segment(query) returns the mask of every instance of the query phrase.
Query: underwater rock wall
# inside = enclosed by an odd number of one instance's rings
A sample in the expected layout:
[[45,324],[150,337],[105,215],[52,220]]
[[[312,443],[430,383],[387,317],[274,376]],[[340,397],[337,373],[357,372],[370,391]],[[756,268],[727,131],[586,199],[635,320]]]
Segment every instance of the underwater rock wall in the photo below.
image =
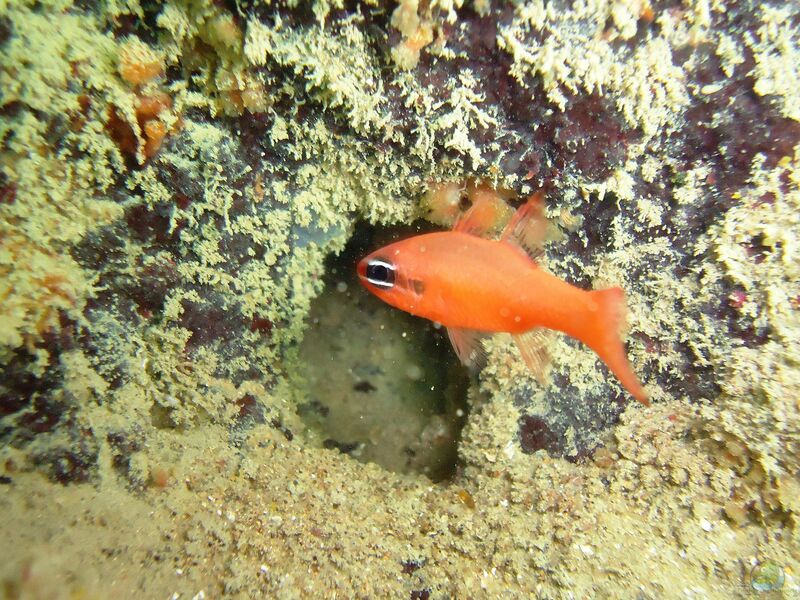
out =
[[[31,552],[4,566],[9,587],[39,582],[20,576],[40,564],[46,531],[32,518],[53,492],[68,515],[89,501],[102,515],[70,531],[95,536],[128,560],[130,572],[169,556],[152,580],[119,579],[145,594],[177,589],[313,596],[304,575],[309,567],[341,595],[402,594],[415,598],[512,593],[671,597],[677,573],[699,597],[741,597],[751,566],[767,556],[795,572],[800,462],[800,258],[797,243],[800,190],[799,12],[792,4],[706,1],[340,3],[318,2],[16,3],[0,8],[0,399],[4,512],[20,517],[2,530]],[[553,231],[543,266],[582,288],[622,285],[629,296],[629,354],[655,405],[629,408],[629,399],[594,355],[570,339],[552,336],[550,375],[542,385],[526,371],[510,341],[499,335],[489,342],[489,363],[468,396],[472,407],[459,449],[462,470],[447,487],[391,474],[313,444],[296,409],[305,399],[292,382],[312,300],[322,291],[326,257],[342,250],[358,219],[385,225],[427,216],[420,200],[431,182],[471,179],[524,194],[544,187]],[[151,537],[131,548],[100,532],[110,500],[128,499],[131,515],[157,514]],[[110,558],[89,545],[82,582],[102,597]],[[66,558],[55,569],[75,574]]]

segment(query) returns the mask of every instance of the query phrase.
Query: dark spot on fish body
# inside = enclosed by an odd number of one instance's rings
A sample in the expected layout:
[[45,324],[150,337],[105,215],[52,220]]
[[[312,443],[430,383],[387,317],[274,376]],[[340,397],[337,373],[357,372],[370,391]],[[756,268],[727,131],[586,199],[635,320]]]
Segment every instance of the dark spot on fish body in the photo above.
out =
[[425,291],[425,287],[424,283],[420,280],[414,279],[410,279],[409,283],[414,292],[418,295],[422,295]]
[[429,600],[430,596],[430,590],[426,588],[419,590],[413,590],[410,595],[410,600]]

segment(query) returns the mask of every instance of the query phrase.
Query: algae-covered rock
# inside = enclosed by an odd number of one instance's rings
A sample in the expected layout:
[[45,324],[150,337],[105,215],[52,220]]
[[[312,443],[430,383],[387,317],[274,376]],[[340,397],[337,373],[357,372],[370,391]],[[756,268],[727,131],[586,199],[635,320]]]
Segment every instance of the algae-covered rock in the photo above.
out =
[[[3,589],[13,597],[52,597],[48,569],[65,594],[319,597],[744,597],[767,563],[785,598],[797,594],[800,451],[800,255],[800,120],[797,95],[800,10],[792,3],[600,1],[596,2],[223,2],[174,0],[170,2],[0,3],[0,459],[4,537],[19,556],[3,562]],[[500,334],[487,341],[488,363],[457,399],[467,375],[444,366],[441,334],[417,323],[415,351],[378,338],[412,326],[360,300],[356,289],[323,292],[333,260],[366,221],[384,238],[421,228],[426,192],[444,181],[459,207],[459,191],[478,181],[501,190],[514,207],[530,192],[544,188],[551,232],[541,267],[584,289],[620,285],[628,296],[627,351],[653,402],[636,407],[592,351],[553,333],[546,378],[530,375],[510,340]],[[377,384],[382,402],[415,396],[402,410],[357,409]],[[322,408],[357,423],[318,423]],[[450,443],[445,466],[429,448],[440,440]],[[435,486],[422,473],[452,475]],[[426,387],[450,389],[445,401]]]

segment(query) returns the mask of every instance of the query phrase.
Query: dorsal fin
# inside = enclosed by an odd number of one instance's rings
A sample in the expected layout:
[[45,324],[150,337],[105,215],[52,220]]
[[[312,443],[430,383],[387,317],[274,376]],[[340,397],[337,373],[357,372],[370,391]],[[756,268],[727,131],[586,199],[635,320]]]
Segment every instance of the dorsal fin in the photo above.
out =
[[491,234],[507,221],[511,210],[499,191],[495,190],[484,184],[468,185],[466,192],[468,197],[472,203],[471,207],[458,218],[452,230],[480,237],[485,237]]
[[483,366],[486,360],[486,353],[482,345],[482,341],[486,334],[479,331],[468,329],[451,327],[447,327],[447,333],[452,345],[462,364],[470,368],[477,368]]
[[547,228],[547,222],[543,214],[544,202],[544,192],[540,190],[529,197],[526,203],[517,210],[506,226],[501,236],[501,240],[507,242],[524,250],[532,260],[537,260],[544,252],[544,241]]

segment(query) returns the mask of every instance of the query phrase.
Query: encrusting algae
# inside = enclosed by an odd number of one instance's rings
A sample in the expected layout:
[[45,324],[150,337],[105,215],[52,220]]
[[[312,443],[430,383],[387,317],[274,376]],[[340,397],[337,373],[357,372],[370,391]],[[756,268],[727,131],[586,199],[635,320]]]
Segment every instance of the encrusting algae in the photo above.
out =
[[[561,6],[540,2],[264,3],[173,0],[167,3],[0,3],[0,486],[3,594],[10,597],[258,597],[539,597],[746,598],[773,572],[774,597],[797,597],[800,448],[800,279],[797,238],[800,203],[800,123],[797,112],[798,7],[700,0],[671,3],[612,0]],[[487,341],[488,363],[469,387],[453,478],[437,483],[400,467],[401,474],[347,456],[339,439],[327,448],[298,413],[298,406],[327,404],[296,382],[308,368],[298,347],[315,342],[308,321],[312,303],[324,291],[327,258],[342,251],[362,220],[378,227],[426,217],[444,226],[464,207],[461,186],[431,189],[431,182],[478,182],[513,199],[543,189],[550,228],[542,262],[554,275],[584,289],[621,285],[628,295],[628,356],[651,396],[651,407],[634,406],[597,358],[566,337],[552,339],[550,369],[541,381],[530,375],[507,336]],[[337,393],[343,401],[391,402],[391,395],[364,384],[359,396]],[[335,351],[313,366],[321,377],[342,366]],[[416,446],[435,437],[420,424]]]

